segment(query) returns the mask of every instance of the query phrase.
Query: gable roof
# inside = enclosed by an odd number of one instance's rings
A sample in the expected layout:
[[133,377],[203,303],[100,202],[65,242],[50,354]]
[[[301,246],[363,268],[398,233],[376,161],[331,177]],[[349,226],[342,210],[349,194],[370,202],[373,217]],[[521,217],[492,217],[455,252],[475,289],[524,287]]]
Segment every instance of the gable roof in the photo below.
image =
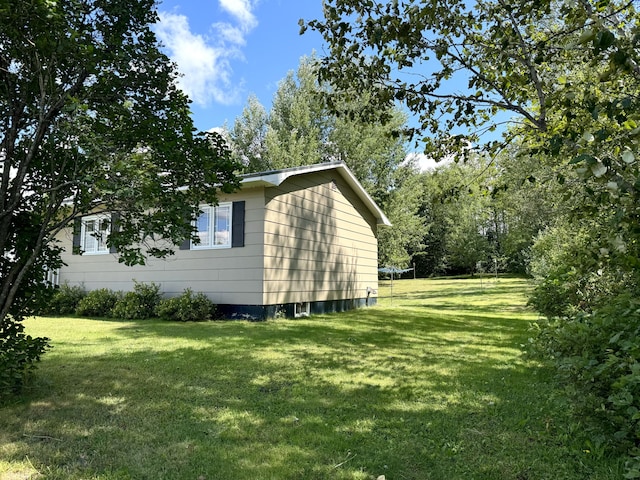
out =
[[328,162],[307,166],[295,167],[277,170],[241,175],[241,184],[244,186],[262,186],[273,187],[281,185],[287,179],[294,176],[307,174],[331,170],[335,170],[347,183],[377,220],[378,225],[392,226],[390,221],[348,168],[344,162]]

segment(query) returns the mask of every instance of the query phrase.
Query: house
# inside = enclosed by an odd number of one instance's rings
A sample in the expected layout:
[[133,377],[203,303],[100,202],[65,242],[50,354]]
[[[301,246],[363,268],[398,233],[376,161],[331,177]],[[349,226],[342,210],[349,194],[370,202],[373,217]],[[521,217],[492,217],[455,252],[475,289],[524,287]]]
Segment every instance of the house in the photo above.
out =
[[240,190],[232,194],[221,194],[218,206],[201,205],[201,213],[196,223],[200,244],[184,241],[175,254],[165,259],[149,258],[147,265],[128,267],[118,262],[115,253],[109,251],[104,241],[110,230],[110,217],[100,214],[83,217],[80,229],[69,228],[65,231],[63,260],[66,264],[59,273],[59,281],[91,290],[101,288],[125,291],[133,289],[133,282],[156,282],[166,296],[179,295],[186,288],[205,293],[225,316],[264,319],[281,314],[291,317],[323,312],[340,311],[375,303],[378,284],[377,259],[377,227],[391,223],[343,162],[337,162],[243,175]]

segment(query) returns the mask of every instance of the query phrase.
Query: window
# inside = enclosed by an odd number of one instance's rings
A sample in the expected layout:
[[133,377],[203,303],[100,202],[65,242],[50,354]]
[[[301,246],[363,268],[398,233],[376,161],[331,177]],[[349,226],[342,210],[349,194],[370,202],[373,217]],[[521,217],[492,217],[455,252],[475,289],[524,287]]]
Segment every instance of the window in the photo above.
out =
[[310,316],[310,306],[309,302],[301,302],[299,303],[295,303],[294,308],[294,316],[295,318],[306,317]]
[[200,207],[201,212],[196,222],[197,234],[201,243],[192,243],[191,249],[231,248],[232,203],[225,203],[214,207],[208,205]]
[[80,248],[84,254],[104,254],[109,253],[109,249],[106,244],[108,236],[111,230],[111,217],[108,215],[94,215],[82,218],[80,237]]

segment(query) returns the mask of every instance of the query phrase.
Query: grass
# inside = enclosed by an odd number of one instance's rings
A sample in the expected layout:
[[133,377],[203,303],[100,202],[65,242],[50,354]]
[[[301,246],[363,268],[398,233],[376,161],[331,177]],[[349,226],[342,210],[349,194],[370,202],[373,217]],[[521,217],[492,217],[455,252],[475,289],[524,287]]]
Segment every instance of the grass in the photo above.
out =
[[276,320],[263,323],[236,322],[178,323],[155,321],[114,321],[68,318],[37,318],[26,321],[28,333],[50,337],[54,346],[41,363],[36,380],[24,397],[0,409],[0,479],[204,479],[375,479],[382,475],[389,479],[621,479],[621,463],[583,441],[547,368],[522,354],[535,315],[524,307],[525,280],[504,278],[479,281],[455,279],[394,281],[392,299],[388,282],[380,288],[380,305],[369,309],[299,320]]

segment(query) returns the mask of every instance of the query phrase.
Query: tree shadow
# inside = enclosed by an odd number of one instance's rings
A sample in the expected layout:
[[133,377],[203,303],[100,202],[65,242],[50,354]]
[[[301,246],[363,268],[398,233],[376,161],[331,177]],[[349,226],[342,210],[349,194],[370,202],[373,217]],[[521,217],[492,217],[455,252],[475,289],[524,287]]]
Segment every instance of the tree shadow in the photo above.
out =
[[266,190],[264,301],[266,305],[306,302],[316,302],[312,307],[320,311],[340,311],[355,307],[367,297],[367,288],[377,286],[376,249],[376,220],[352,190],[340,176],[329,171],[312,176],[292,177],[276,188]]
[[363,479],[385,474],[389,478],[484,478],[489,479],[548,478],[549,466],[559,474],[554,478],[571,478],[572,465],[558,461],[558,442],[550,435],[545,399],[550,390],[546,370],[522,357],[518,344],[526,340],[526,332],[521,322],[488,316],[425,316],[421,310],[374,309],[314,319],[263,323],[225,322],[179,324],[154,321],[132,322],[109,329],[109,352],[90,355],[71,349],[45,357],[39,373],[43,379],[23,402],[6,407],[0,414],[0,445],[7,461],[20,461],[27,456],[47,478],[295,478]]

